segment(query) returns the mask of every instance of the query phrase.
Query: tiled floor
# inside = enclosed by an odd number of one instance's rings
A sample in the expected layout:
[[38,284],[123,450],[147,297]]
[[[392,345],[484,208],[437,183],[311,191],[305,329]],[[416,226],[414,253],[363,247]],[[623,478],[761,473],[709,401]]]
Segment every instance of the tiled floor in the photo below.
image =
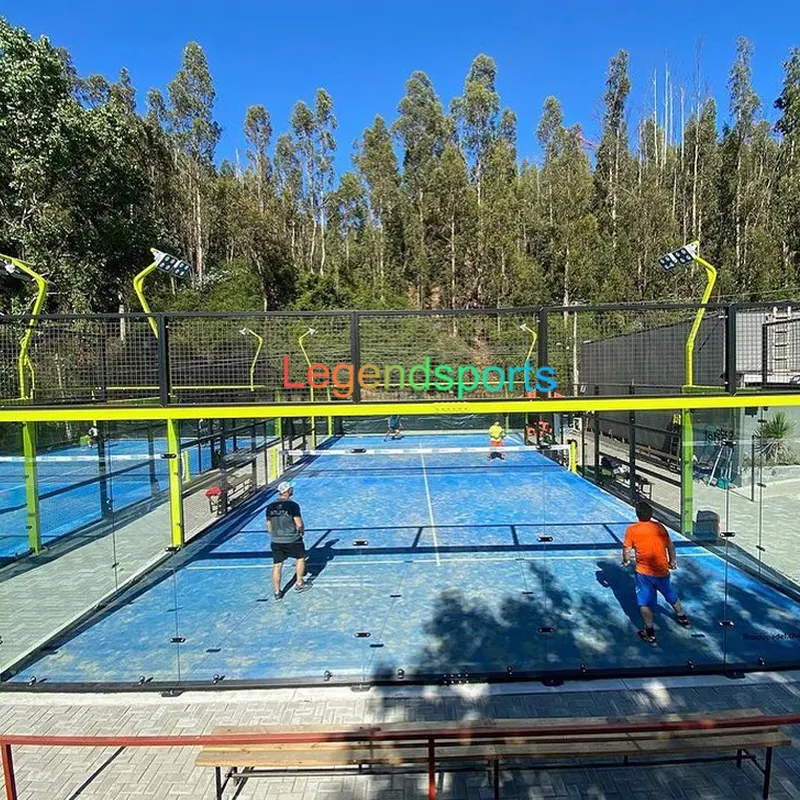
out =
[[[210,731],[216,725],[283,724],[289,731],[294,723],[348,723],[369,721],[440,720],[511,717],[615,715],[757,707],[767,713],[797,713],[800,709],[800,679],[763,675],[736,681],[720,678],[574,684],[552,690],[538,685],[512,687],[508,694],[475,685],[459,689],[377,690],[358,695],[342,689],[288,690],[189,694],[167,700],[156,695],[61,696],[0,694],[0,730],[18,733],[83,734],[186,734]],[[59,749],[26,747],[14,750],[20,800],[124,800],[136,798],[213,798],[212,770],[193,768],[196,748]],[[761,776],[749,765],[738,771],[732,763],[673,766],[502,773],[503,800],[527,798],[659,798],[759,798]],[[343,799],[422,800],[427,794],[422,776],[287,777],[247,781],[237,799],[276,798],[282,800]],[[800,797],[800,750],[792,746],[776,752],[772,797],[778,800]],[[485,776],[478,774],[439,777],[440,797],[479,800],[491,796]]]

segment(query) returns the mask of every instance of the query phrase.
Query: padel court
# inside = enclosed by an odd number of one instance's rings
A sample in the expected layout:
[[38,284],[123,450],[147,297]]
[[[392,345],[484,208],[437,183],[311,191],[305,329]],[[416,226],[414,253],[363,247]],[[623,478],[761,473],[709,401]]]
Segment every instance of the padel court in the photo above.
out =
[[[75,445],[62,447],[44,453],[38,459],[38,492],[43,544],[50,545],[66,536],[80,533],[90,526],[141,503],[161,498],[168,486],[168,466],[162,455],[167,450],[166,439],[155,438],[150,451],[147,439],[131,439],[106,441],[104,458],[100,459],[97,449]],[[20,456],[0,456],[0,561],[20,556],[29,551],[26,522],[25,458]],[[183,464],[188,475],[196,476],[211,469],[213,460],[211,442],[189,445],[186,438]],[[237,443],[242,448],[250,448],[250,436],[238,434]],[[263,445],[264,437],[257,437],[257,444]]]
[[144,683],[178,680],[205,684],[236,681],[304,683],[431,679],[455,682],[493,676],[623,673],[630,671],[774,665],[790,661],[800,633],[800,602],[732,564],[726,556],[674,534],[680,568],[672,576],[693,626],[682,629],[663,600],[656,617],[657,644],[641,643],[632,568],[620,565],[621,541],[634,516],[632,508],[571,471],[561,452],[545,453],[511,440],[506,460],[488,460],[485,434],[412,434],[385,443],[380,435],[346,436],[328,443],[327,453],[296,459],[289,471],[305,521],[311,592],[294,593],[292,561],[283,565],[284,599],[275,601],[270,584],[271,559],[263,509],[275,495],[264,493],[224,519],[164,568],[155,570],[107,608],[56,643],[14,677],[13,682]]

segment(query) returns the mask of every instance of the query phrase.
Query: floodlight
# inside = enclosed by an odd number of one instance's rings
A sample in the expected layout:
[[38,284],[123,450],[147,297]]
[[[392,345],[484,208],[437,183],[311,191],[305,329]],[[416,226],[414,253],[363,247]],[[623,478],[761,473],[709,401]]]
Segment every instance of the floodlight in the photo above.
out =
[[675,269],[695,262],[698,256],[698,242],[693,242],[664,255],[659,258],[659,264],[665,272],[669,272]]
[[177,257],[153,248],[154,262],[157,269],[177,279],[182,279],[190,272],[191,267],[187,262],[182,260]]
[[21,270],[12,262],[3,260],[2,265],[8,276],[26,283],[36,282],[33,276],[28,274]]
[[176,257],[151,247],[154,261],[135,276],[133,280],[133,287],[144,312],[148,315],[148,322],[155,337],[158,338],[158,330],[155,320],[151,315],[151,310],[143,292],[143,284],[146,277],[155,270],[161,271],[176,279],[182,279],[192,270],[188,263]]

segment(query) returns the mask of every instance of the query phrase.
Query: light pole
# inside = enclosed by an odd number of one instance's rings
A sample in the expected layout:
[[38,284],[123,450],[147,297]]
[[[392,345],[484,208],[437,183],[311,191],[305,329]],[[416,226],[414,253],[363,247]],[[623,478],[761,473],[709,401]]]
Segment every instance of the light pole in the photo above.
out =
[[133,280],[133,288],[139,300],[143,310],[148,316],[147,318],[155,337],[158,338],[158,328],[155,321],[152,317],[152,312],[143,292],[144,279],[155,270],[161,271],[177,279],[182,279],[190,272],[191,266],[186,262],[176,257],[151,247],[154,261],[135,276]]
[[[48,281],[24,262],[11,256],[0,255],[0,265],[8,276],[24,282],[36,284],[37,294],[21,340],[18,358],[18,367],[20,400],[33,399],[35,387],[35,373],[29,354],[30,344],[38,318],[47,296]],[[26,519],[29,547],[35,554],[41,551],[41,526],[38,479],[37,450],[37,433],[36,424],[32,422],[23,422],[22,427],[23,450],[25,465]],[[30,394],[28,391],[26,370],[30,372]]]
[[[18,259],[0,254],[0,264],[8,276],[24,282],[36,284],[37,294],[25,332],[20,343],[20,351],[18,357],[18,368],[20,392],[20,399],[31,399],[33,393],[35,378],[33,366],[29,356],[30,344],[38,318],[44,304],[49,286],[47,280],[36,272],[26,263]],[[30,371],[31,381],[31,398],[28,394],[26,375],[26,369]]]
[[534,330],[529,327],[527,323],[523,323],[518,327],[523,331],[529,333],[531,338],[530,345],[525,358],[525,363],[529,361],[533,353],[536,344],[537,338],[537,334]]
[[[171,419],[166,421],[167,449],[169,457],[168,464],[168,475],[171,533],[172,547],[181,548],[185,542],[183,514],[181,457],[181,443],[178,423]],[[143,292],[143,284],[146,277],[156,269],[178,279],[182,279],[192,270],[188,263],[176,257],[151,247],[154,260],[151,264],[136,275],[133,280],[133,286],[155,338],[159,338],[158,327],[152,316],[152,312]],[[160,383],[166,382],[166,378],[161,378]],[[166,391],[168,387],[162,387],[162,391]]]
[[[304,340],[307,336],[311,336],[315,335],[317,331],[313,327],[309,327],[298,339],[298,343],[309,369],[311,368],[311,361],[305,348],[304,344]],[[311,450],[316,449],[316,417],[311,415]],[[314,403],[315,398],[314,389],[309,376],[309,389],[311,402]]]
[[[696,263],[704,268],[706,275],[706,286],[686,343],[685,354],[685,382],[682,390],[687,393],[696,388],[694,383],[693,360],[695,342],[717,277],[717,269],[699,255],[699,242],[695,241],[662,256],[659,260],[659,264],[666,273]],[[691,410],[685,408],[681,413],[681,528],[684,535],[689,536],[693,535],[693,488],[694,472],[693,423]]]
[[251,363],[250,372],[250,382],[251,392],[255,392],[255,372],[256,364],[263,346],[264,341],[263,337],[248,327],[244,327],[238,332],[243,336],[251,335],[256,338],[257,342],[256,351]]

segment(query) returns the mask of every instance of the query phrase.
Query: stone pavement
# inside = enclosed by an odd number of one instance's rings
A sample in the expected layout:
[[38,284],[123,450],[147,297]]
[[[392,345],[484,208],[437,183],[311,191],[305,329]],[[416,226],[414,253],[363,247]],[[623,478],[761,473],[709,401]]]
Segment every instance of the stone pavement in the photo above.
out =
[[[560,717],[691,711],[754,707],[771,714],[800,712],[800,673],[752,675],[740,680],[715,677],[604,681],[549,688],[537,684],[496,687],[483,686],[374,689],[365,694],[334,687],[325,689],[193,692],[167,700],[156,694],[61,695],[0,693],[0,731],[48,734],[184,734],[208,732],[216,725],[291,724],[474,719],[498,717]],[[20,800],[123,800],[141,798],[213,798],[213,770],[193,768],[197,748],[108,748],[60,749],[39,747],[14,749]],[[652,800],[667,798],[760,798],[760,774],[748,763],[739,771],[731,762],[675,766],[502,773],[503,800],[530,798],[570,798]],[[287,777],[247,781],[237,796],[238,800],[372,800],[423,800],[427,795],[423,776],[355,776]],[[795,746],[776,751],[772,796],[775,800],[800,799],[800,749]],[[492,797],[485,775],[479,774],[439,777],[440,797],[476,800]],[[790,730],[796,740],[800,730]]]

